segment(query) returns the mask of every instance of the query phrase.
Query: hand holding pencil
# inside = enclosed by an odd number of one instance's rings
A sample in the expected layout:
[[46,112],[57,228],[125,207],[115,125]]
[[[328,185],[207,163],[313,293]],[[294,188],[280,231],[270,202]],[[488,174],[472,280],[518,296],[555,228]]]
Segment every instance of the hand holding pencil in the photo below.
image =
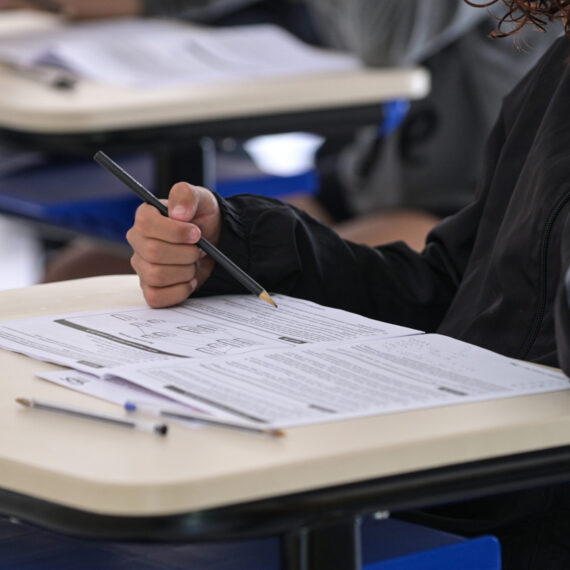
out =
[[137,211],[134,224],[127,234],[127,238],[134,251],[130,262],[140,278],[141,287],[146,300],[151,307],[158,308],[177,304],[183,301],[209,278],[215,261],[237,282],[264,301],[277,308],[277,306],[266,290],[242,269],[217,248],[221,231],[221,216],[218,204],[213,194],[206,189],[182,182],[174,185],[170,192],[168,206],[157,198],[102,151],[98,151],[94,157],[97,162],[120,180],[145,202]]
[[163,216],[156,208],[148,204],[142,204],[137,210],[134,224],[127,234],[127,239],[133,250],[131,264],[139,276],[141,286],[146,302],[152,307],[156,308],[170,306],[184,301],[208,279],[214,267],[214,260],[202,254],[196,242],[204,235],[213,246],[218,244],[221,225],[221,219],[218,205],[213,195],[205,189],[184,183],[176,183],[170,191],[168,202],[168,217]]

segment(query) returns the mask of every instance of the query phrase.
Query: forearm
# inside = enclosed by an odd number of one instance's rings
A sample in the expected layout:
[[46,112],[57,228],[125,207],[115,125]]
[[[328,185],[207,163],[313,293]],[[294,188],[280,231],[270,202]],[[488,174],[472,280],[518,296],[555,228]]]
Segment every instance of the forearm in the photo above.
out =
[[325,44],[355,53],[368,65],[382,66],[415,64],[424,60],[454,41],[482,20],[489,17],[486,10],[471,7],[458,0],[305,0]]

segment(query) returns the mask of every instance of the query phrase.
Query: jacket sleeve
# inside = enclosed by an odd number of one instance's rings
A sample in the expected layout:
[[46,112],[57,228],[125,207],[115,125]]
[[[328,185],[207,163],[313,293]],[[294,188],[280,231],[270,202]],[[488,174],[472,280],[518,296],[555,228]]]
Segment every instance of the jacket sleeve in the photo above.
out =
[[[449,239],[458,228],[477,227],[476,207],[442,223],[430,236],[429,243],[421,255],[400,242],[374,248],[343,240],[332,230],[304,213],[286,204],[259,196],[244,195],[221,201],[225,221],[220,248],[271,293],[283,293],[361,314],[369,317],[426,331],[435,331],[450,304],[461,278],[473,239],[464,233],[464,238],[449,244]],[[219,265],[200,292],[207,294],[245,292]]]
[[416,64],[437,53],[483,21],[490,18],[487,10],[470,6],[461,1],[453,0],[305,0],[314,24],[326,45],[347,50],[358,55],[365,64],[373,66],[396,66]]
[[[430,237],[426,249],[420,255],[401,242],[374,248],[343,240],[334,231],[292,206],[260,196],[242,195],[219,201],[225,216],[220,248],[271,293],[283,293],[361,314],[369,317],[426,331],[435,331],[450,304],[460,280],[470,252],[478,218],[477,205],[440,224]],[[245,292],[219,265],[202,289],[201,294]],[[459,227],[463,230],[462,238],[450,240]]]
[[569,377],[570,375],[570,211],[567,216],[562,238],[561,254],[562,272],[562,277],[557,296],[555,308],[555,327],[556,341],[560,366]]
[[[487,147],[487,166],[481,179],[481,189],[473,203],[457,214],[440,222],[429,235],[423,253],[417,253],[401,241],[373,248],[343,240],[330,228],[291,206],[276,200],[250,195],[239,195],[226,199],[218,198],[223,216],[223,224],[220,249],[270,292],[282,293],[350,311],[373,318],[429,332],[436,330],[452,301],[464,274],[479,228],[479,222],[487,200],[488,178],[492,177],[504,138],[504,123],[499,119]],[[218,294],[245,291],[218,265],[209,280],[203,285],[200,294]]]

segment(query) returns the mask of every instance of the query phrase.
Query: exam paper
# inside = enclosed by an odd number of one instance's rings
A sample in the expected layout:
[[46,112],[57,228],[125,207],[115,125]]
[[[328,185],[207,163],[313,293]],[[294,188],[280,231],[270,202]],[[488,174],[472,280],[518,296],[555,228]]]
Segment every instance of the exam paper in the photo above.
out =
[[[132,401],[159,406],[166,406],[172,403],[172,399],[162,396],[142,387],[119,378],[105,379],[78,371],[68,369],[37,373],[38,377],[67,388],[104,400],[118,404],[122,406],[128,401]],[[197,411],[203,411],[198,408],[193,408]]]
[[370,319],[354,314],[283,295],[272,296],[278,305],[277,309],[250,294],[188,299],[184,304],[164,309],[152,309],[146,306],[48,316],[0,322],[0,347],[25,354],[37,359],[52,362],[100,376],[109,369],[129,363],[160,362],[185,359],[213,359],[224,356],[257,351],[267,347],[294,347],[340,340],[347,341],[372,337],[391,337],[420,333],[414,330]]
[[164,397],[207,414],[268,427],[286,427],[416,409],[569,389],[569,380],[562,372],[511,359],[458,340],[393,325],[283,295],[274,295],[278,310],[251,295],[227,295],[215,297],[188,299],[184,304],[166,309],[152,309],[144,306],[50,316],[0,322],[0,347],[75,369],[43,373],[42,378],[118,403],[130,400],[160,402]]
[[[123,406],[127,402],[134,402],[138,404],[150,405],[158,409],[176,406],[180,408],[180,403],[172,399],[153,392],[143,387],[117,377],[107,378],[102,378],[75,370],[59,370],[37,373],[38,377],[72,390]],[[213,416],[218,414],[208,412],[202,407],[186,404],[180,409],[186,409],[190,412]],[[180,421],[184,424],[190,424],[194,426],[195,422]]]
[[55,30],[35,32],[0,39],[0,60],[18,66],[53,65],[97,82],[131,86],[155,87],[209,83],[255,77],[271,77],[355,69],[361,66],[356,58],[348,54],[315,48],[302,42],[281,28],[267,24],[220,28],[212,28],[159,19],[137,18],[91,23],[78,23]]
[[177,360],[157,365],[152,363],[126,366],[113,370],[111,377],[119,377],[189,405],[197,405],[211,412],[269,427],[284,427],[364,416],[552,391],[569,389],[569,380],[562,372],[518,361],[445,336],[430,334],[388,339],[384,336],[356,340],[303,345],[295,349],[266,349],[257,353],[247,353],[210,360]]

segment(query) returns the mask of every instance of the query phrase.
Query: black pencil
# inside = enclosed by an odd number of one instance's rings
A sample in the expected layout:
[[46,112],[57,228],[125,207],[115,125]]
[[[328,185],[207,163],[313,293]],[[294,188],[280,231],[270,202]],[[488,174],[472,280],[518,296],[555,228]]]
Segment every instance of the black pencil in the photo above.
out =
[[[199,247],[218,263],[233,277],[247,289],[261,299],[269,303],[275,307],[277,306],[265,289],[237,265],[203,237],[201,237],[196,244]],[[114,175],[141,198],[145,202],[157,208],[162,215],[168,217],[168,208],[153,194],[123,169],[102,151],[98,151],[94,156],[94,160]]]

